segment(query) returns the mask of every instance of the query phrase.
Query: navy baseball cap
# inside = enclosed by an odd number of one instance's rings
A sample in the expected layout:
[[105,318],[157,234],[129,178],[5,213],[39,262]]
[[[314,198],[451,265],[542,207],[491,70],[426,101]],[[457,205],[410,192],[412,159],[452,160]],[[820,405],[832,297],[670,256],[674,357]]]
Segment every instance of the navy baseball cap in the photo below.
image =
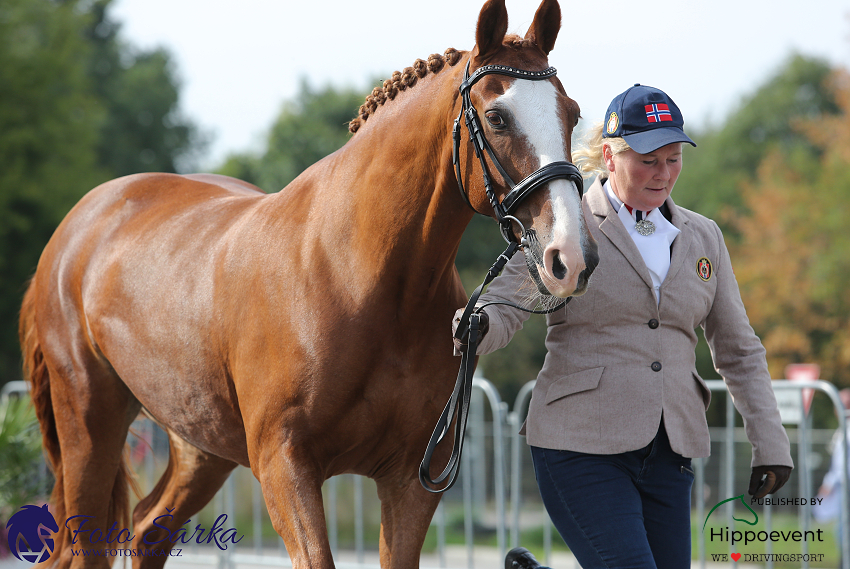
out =
[[683,131],[684,120],[681,111],[667,94],[656,88],[636,84],[613,99],[608,108],[603,133],[603,138],[622,137],[638,154],[647,154],[671,143],[682,142],[697,146]]

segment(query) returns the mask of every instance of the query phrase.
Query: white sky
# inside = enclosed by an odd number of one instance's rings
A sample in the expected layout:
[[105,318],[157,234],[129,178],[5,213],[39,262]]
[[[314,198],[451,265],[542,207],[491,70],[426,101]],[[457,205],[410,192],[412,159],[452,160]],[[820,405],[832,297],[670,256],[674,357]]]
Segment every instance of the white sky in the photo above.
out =
[[[215,137],[202,167],[215,168],[228,153],[258,148],[285,100],[295,95],[302,77],[315,86],[352,86],[363,90],[371,78],[383,78],[432,53],[442,53],[446,48],[469,49],[473,47],[475,25],[483,0],[334,0],[323,2],[297,0],[116,0],[111,15],[123,24],[123,36],[139,48],[166,47],[174,57],[182,84],[182,111]],[[569,95],[580,104],[584,120],[601,120],[610,99],[636,82],[661,88],[674,99],[685,115],[686,127],[721,121],[727,113],[795,51],[850,67],[850,4],[843,0],[737,0],[642,2],[631,0],[562,0],[563,26],[550,60]],[[510,32],[525,34],[540,0],[507,0]]]

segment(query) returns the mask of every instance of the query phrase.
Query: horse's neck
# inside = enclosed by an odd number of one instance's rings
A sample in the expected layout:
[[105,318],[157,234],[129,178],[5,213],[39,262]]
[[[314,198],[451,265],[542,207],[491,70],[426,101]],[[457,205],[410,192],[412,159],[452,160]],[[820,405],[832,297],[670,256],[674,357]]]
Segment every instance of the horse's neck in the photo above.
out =
[[396,286],[405,288],[404,294],[430,295],[452,277],[453,264],[463,231],[473,214],[461,200],[452,168],[450,125],[454,117],[458,78],[461,68],[457,65],[429,75],[379,108],[361,127],[352,140],[325,165],[319,165],[316,175],[327,180],[321,172],[329,166],[333,172],[331,179],[317,190],[331,200],[344,200],[351,229],[351,241],[338,244],[340,259],[346,254],[360,265],[351,268],[364,280],[378,279],[381,287]]

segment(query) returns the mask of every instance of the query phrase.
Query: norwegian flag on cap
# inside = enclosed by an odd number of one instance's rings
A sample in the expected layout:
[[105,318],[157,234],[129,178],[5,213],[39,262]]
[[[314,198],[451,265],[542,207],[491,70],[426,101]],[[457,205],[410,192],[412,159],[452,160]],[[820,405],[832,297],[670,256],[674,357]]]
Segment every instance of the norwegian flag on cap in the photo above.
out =
[[673,121],[673,119],[668,104],[657,104],[645,105],[646,116],[649,123],[652,123],[668,121]]

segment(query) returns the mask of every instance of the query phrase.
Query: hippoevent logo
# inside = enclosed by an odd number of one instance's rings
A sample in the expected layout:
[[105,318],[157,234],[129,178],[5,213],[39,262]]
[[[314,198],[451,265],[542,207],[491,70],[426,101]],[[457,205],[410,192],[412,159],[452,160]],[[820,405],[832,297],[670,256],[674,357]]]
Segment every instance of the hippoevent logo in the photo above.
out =
[[710,515],[720,506],[726,503],[738,500],[747,508],[754,517],[752,522],[745,519],[735,518],[733,515],[733,520],[740,521],[752,526],[756,525],[758,522],[758,516],[754,510],[744,501],[744,494],[723,500],[715,505],[709,512],[704,523],[703,529],[704,531]]
[[[127,546],[137,537],[127,528],[119,528],[115,521],[108,530],[91,526],[90,521],[95,517],[86,515],[73,515],[64,520],[64,526],[70,531],[72,556],[95,557],[141,557],[164,556],[176,557],[182,555],[182,549],[173,547],[179,544],[197,543],[203,545],[214,545],[221,550],[227,550],[229,544],[237,544],[245,535],[239,535],[235,528],[225,528],[227,514],[220,514],[209,529],[197,523],[194,528],[188,527],[192,520],[188,520],[173,532],[165,525],[173,518],[173,508],[166,508],[168,513],[157,517],[152,521],[155,528],[142,536],[142,543],[151,546],[163,543],[166,549],[132,548]],[[46,561],[54,551],[55,543],[53,536],[60,528],[46,505],[41,506],[25,505],[9,519],[7,524],[9,548],[19,560],[35,563]],[[72,522],[77,529],[71,529]]]
[[[707,514],[703,527],[705,533],[709,518],[723,504],[738,501],[748,510],[749,514],[746,518],[731,517],[736,522],[740,522],[754,528],[741,530],[726,526],[719,528],[708,527],[710,542],[727,543],[731,546],[742,543],[746,546],[752,544],[763,544],[767,542],[823,542],[822,530],[779,530],[767,531],[756,528],[760,518],[755,510],[745,501],[743,494],[718,502]],[[717,562],[742,560],[748,562],[818,562],[823,561],[824,554],[764,554],[735,552],[727,554],[712,554],[712,560]],[[802,505],[819,503],[822,498],[768,499],[757,499],[753,498],[750,503],[758,505]]]

